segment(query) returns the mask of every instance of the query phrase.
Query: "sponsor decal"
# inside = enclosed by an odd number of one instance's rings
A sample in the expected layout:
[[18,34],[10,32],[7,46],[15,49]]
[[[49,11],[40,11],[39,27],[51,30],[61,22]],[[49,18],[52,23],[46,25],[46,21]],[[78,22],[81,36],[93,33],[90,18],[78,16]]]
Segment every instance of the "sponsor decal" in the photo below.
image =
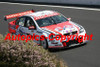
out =
[[59,15],[59,13],[53,13],[49,14],[48,12],[48,14],[44,13],[44,14],[32,15],[34,18],[36,20],[48,17],[52,16]]
[[63,27],[68,28],[73,28],[73,25],[66,25]]
[[58,27],[54,29],[57,31],[62,31],[64,29],[60,27]]
[[32,10],[24,12],[13,14],[4,16],[7,18],[5,19],[8,19],[13,18],[21,16],[35,12]]

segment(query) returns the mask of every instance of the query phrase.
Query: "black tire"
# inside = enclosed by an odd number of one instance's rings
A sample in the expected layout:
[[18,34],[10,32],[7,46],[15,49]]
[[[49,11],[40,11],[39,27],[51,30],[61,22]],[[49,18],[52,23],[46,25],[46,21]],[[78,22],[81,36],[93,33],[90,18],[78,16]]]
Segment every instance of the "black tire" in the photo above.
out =
[[44,36],[44,40],[40,40],[40,42],[41,46],[45,49],[48,49],[48,43],[45,37]]

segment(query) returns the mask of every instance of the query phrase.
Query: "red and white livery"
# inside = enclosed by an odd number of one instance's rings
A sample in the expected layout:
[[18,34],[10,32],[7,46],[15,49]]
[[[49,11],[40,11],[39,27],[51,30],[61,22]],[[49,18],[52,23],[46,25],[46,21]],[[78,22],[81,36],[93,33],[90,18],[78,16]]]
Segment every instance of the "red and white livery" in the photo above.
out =
[[[43,48],[47,49],[48,48],[56,48],[65,47],[69,47],[77,45],[79,45],[83,44],[87,42],[87,40],[84,40],[84,37],[83,40],[80,44],[80,42],[77,41],[79,40],[75,40],[76,38],[73,39],[73,40],[69,39],[71,40],[67,42],[68,39],[67,38],[61,41],[62,36],[61,35],[68,36],[73,35],[77,35],[77,36],[81,35],[85,36],[86,32],[84,28],[80,25],[76,23],[71,21],[70,18],[67,18],[63,15],[58,12],[50,10],[46,10],[40,11],[35,12],[34,10],[29,10],[31,11],[27,11],[19,13],[8,15],[5,16],[5,20],[13,18],[17,18],[16,20],[9,22],[9,32],[17,35],[19,34],[22,35],[32,35],[32,37],[34,32],[36,36],[37,35],[38,35],[41,37],[36,37],[39,39],[37,40],[34,39],[34,43],[35,42],[43,46]],[[56,40],[58,37],[55,36],[60,35],[60,37],[59,40]],[[51,35],[52,32],[55,35]],[[40,40],[42,39],[40,38],[44,38],[44,40]],[[42,34],[44,36],[42,37],[41,36]],[[52,39],[54,40],[49,40]]]

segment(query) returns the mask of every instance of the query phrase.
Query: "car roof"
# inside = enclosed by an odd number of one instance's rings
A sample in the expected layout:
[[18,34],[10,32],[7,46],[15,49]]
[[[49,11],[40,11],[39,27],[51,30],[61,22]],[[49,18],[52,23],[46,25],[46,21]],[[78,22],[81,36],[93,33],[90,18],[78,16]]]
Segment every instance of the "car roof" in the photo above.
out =
[[52,16],[59,15],[59,13],[55,11],[49,10],[45,10],[41,11],[38,11],[27,15],[34,17],[35,21],[36,20],[48,17]]

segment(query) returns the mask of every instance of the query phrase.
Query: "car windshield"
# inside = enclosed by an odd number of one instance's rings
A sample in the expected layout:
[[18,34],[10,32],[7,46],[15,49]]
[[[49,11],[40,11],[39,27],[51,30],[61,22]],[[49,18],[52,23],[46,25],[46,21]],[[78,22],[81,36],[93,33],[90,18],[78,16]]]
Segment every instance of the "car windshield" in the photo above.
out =
[[40,27],[47,26],[60,23],[67,21],[68,21],[64,16],[60,15],[56,15],[56,16],[47,17],[42,19],[36,20],[37,23]]

